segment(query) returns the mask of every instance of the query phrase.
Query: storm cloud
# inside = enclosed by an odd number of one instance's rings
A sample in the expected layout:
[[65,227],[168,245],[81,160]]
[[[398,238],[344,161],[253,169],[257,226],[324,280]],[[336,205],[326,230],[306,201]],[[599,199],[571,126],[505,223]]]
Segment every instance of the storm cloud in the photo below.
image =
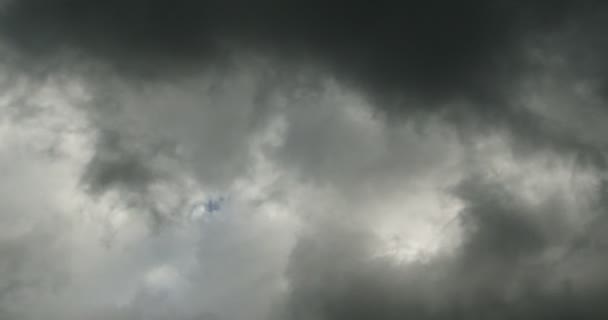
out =
[[484,319],[606,319],[608,310],[602,301],[608,291],[606,221],[607,74],[605,32],[608,9],[601,1],[512,1],[490,0],[437,1],[111,0],[0,0],[0,226],[0,319],[195,319],[199,320]]
[[407,94],[424,101],[445,102],[451,99],[492,100],[506,92],[528,67],[526,47],[537,38],[562,31],[572,23],[576,24],[603,6],[596,1],[429,1],[379,1],[372,3],[365,1],[165,1],[161,0],[105,1],[49,1],[21,0],[4,3],[2,24],[4,36],[24,52],[37,58],[73,50],[76,55],[93,56],[117,67],[122,72],[132,72],[148,77],[169,72],[189,72],[193,69],[228,61],[235,52],[250,50],[272,55],[282,61],[300,64],[316,64],[352,84],[390,96]]

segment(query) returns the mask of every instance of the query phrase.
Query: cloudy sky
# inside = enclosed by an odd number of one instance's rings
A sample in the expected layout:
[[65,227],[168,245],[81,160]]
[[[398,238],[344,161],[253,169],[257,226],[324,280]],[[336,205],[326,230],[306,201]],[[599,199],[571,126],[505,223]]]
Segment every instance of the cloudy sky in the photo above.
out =
[[0,320],[53,320],[467,320],[608,319],[608,161],[608,5],[600,0],[433,0],[429,1],[283,0],[1,0],[0,5]]

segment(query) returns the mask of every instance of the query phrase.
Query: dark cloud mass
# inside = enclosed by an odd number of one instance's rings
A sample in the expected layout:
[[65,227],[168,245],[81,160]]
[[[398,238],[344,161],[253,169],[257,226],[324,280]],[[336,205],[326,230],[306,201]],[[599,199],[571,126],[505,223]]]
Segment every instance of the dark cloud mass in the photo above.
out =
[[433,0],[423,1],[291,0],[0,0],[0,303],[0,320],[24,319],[357,320],[409,319],[430,320],[489,319],[608,319],[608,308],[603,301],[608,293],[606,153],[608,132],[606,41],[608,7],[600,0]]
[[[288,273],[293,285],[286,313],[281,316],[288,319],[543,319],[600,319],[606,316],[608,311],[601,301],[606,292],[605,279],[597,274],[584,274],[583,270],[592,265],[602,269],[606,259],[594,257],[597,253],[588,253],[559,265],[546,253],[553,246],[560,246],[562,234],[557,234],[559,222],[533,221],[546,204],[536,208],[528,207],[499,186],[481,179],[471,179],[456,188],[467,200],[467,206],[461,213],[467,236],[460,251],[453,256],[440,258],[430,263],[415,263],[403,265],[381,259],[369,259],[373,238],[350,230],[319,228],[317,232],[301,239],[294,251]],[[559,219],[560,212],[552,212],[553,219]]]
[[318,63],[347,81],[371,90],[394,94],[405,92],[425,100],[444,102],[448,99],[490,99],[502,94],[511,81],[516,81],[526,62],[524,47],[533,37],[556,31],[571,19],[580,19],[580,15],[595,9],[599,5],[594,1],[373,1],[238,1],[140,0],[78,1],[66,0],[50,1],[23,0],[7,2],[3,11],[2,29],[5,36],[29,54],[37,57],[68,50],[96,57],[127,71],[148,75],[177,70],[181,72],[224,59],[235,50],[257,50],[301,63]]

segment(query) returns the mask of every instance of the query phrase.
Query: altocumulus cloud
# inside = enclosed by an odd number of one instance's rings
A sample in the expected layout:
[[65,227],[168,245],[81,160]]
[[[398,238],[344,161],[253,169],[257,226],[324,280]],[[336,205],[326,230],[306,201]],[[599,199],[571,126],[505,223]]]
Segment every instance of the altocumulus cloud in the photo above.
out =
[[[602,298],[608,293],[606,218],[606,80],[606,5],[600,1],[502,1],[496,0],[422,1],[128,0],[6,0],[0,2],[0,109],[0,319],[215,319],[324,320],[359,319],[606,319],[608,311]],[[200,204],[211,204],[221,196],[221,205],[210,211]]]

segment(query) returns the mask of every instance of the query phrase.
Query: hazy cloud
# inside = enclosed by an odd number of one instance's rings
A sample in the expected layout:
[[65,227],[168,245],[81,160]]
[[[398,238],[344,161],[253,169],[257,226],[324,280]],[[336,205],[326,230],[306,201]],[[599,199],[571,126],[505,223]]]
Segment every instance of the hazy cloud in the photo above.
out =
[[599,1],[374,1],[166,1],[162,0],[54,1],[12,0],[0,2],[0,88],[0,319],[248,319],[317,320],[360,319],[605,319],[608,312],[602,301],[606,293],[606,123],[605,6]]

